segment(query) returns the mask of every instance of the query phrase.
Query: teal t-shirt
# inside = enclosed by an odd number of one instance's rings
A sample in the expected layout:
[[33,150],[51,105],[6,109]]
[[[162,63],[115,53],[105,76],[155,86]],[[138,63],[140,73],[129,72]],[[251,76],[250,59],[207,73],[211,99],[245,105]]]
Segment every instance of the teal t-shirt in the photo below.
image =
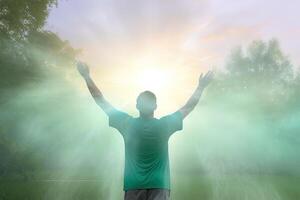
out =
[[170,173],[169,166],[168,143],[169,138],[175,131],[182,130],[183,122],[183,118],[181,112],[178,111],[160,118],[143,119],[139,117],[135,118],[119,110],[113,110],[109,115],[109,126],[116,128],[123,136],[125,147],[125,158],[124,181],[124,190],[154,188],[170,189]]

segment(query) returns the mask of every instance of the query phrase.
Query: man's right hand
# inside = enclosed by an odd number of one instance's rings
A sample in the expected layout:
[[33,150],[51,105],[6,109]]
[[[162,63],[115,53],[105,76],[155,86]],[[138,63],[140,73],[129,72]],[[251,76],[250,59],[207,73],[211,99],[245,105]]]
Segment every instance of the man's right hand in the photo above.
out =
[[85,80],[85,81],[90,92],[96,103],[102,108],[104,112],[108,115],[112,112],[111,111],[115,110],[115,109],[104,97],[101,92],[96,85],[92,79],[89,74],[89,69],[88,65],[83,62],[79,61],[76,62],[76,63],[78,71]]
[[88,65],[80,61],[76,61],[78,62],[76,63],[78,72],[80,73],[83,78],[88,78],[89,76],[89,67],[87,66]]

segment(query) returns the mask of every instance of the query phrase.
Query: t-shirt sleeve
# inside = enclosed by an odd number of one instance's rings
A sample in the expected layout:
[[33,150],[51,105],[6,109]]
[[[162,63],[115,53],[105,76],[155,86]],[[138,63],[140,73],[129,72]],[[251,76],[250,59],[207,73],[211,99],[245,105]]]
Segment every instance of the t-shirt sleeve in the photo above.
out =
[[173,113],[165,116],[159,119],[161,120],[163,124],[162,124],[166,132],[170,135],[177,131],[178,131],[183,129],[183,117],[181,112],[179,111],[177,111]]
[[132,117],[128,114],[119,110],[115,109],[109,112],[111,113],[108,114],[109,120],[109,126],[112,127],[116,128],[121,134],[123,134],[128,126],[128,124],[129,122]]

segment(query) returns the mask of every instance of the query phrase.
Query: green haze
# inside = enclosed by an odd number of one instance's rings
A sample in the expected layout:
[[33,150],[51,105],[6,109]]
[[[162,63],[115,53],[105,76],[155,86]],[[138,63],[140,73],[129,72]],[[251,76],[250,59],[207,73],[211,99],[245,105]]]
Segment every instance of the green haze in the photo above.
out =
[[[42,30],[49,9],[56,1],[41,1],[38,7],[30,7],[29,13],[31,17],[22,14],[23,6],[32,1],[26,1],[18,7],[13,7],[10,1],[0,0],[1,25],[0,86],[0,199],[113,199],[122,199],[124,156],[124,145],[120,134],[108,127],[108,119],[93,101],[87,90],[83,92],[78,89],[83,83],[74,67],[74,60],[80,51],[73,48],[67,42],[60,39],[56,34]],[[281,50],[278,41],[254,41],[247,47],[238,47],[233,50],[224,64],[224,71],[217,72],[215,81],[208,87],[195,111],[185,119],[183,131],[174,134],[170,140],[171,178],[172,196],[174,200],[190,199],[239,200],[255,199],[260,200],[279,200],[300,198],[299,186],[300,182],[300,122],[300,77],[288,58]],[[27,24],[18,19],[36,18],[40,20],[26,20]],[[19,13],[17,16],[6,13]]]

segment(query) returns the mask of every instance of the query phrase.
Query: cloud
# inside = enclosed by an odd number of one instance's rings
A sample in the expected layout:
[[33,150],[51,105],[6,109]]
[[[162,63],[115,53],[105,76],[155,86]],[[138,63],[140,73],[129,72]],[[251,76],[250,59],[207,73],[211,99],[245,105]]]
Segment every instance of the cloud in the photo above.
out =
[[[242,45],[254,39],[269,39],[275,37],[280,40],[283,45],[295,59],[299,56],[295,42],[288,35],[294,34],[291,29],[299,29],[300,25],[299,21],[295,20],[299,14],[295,8],[298,3],[290,0],[289,3],[283,4],[278,1],[267,0],[263,2],[256,0],[235,1],[231,0],[225,2],[220,0],[137,0],[90,0],[86,1],[75,0],[71,1],[60,1],[58,8],[52,10],[46,28],[58,33],[62,38],[67,39],[76,47],[84,49],[87,59],[95,63],[101,54],[105,63],[113,62],[118,59],[124,59],[128,56],[134,56],[142,52],[146,53],[150,51],[174,53],[178,54],[184,51],[195,57],[203,58],[212,55],[219,58],[219,64],[226,56],[232,47]],[[281,10],[289,14],[284,14]]]

